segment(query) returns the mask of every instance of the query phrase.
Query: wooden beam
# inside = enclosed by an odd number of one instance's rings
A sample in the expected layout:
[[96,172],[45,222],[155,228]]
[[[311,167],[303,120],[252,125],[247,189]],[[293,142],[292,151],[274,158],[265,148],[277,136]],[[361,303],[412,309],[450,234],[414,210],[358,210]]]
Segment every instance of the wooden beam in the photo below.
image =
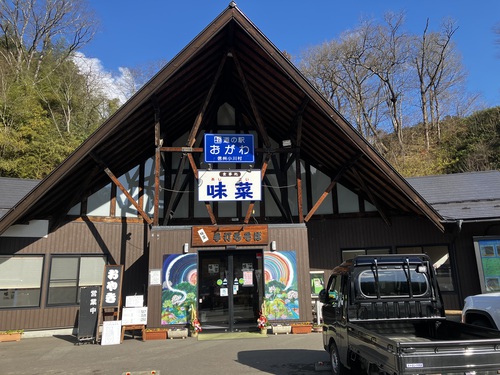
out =
[[153,96],[154,115],[155,121],[155,159],[154,182],[154,194],[153,207],[154,205],[153,224],[154,226],[158,226],[160,213],[159,214],[160,191],[160,176],[161,150],[162,142],[163,142],[160,138],[161,131],[160,116],[160,109],[157,100],[156,96]]
[[216,86],[221,74],[227,58],[227,54],[225,51],[219,64],[218,69],[208,93],[196,118],[190,133],[187,140],[186,145],[188,147],[193,147],[194,143],[195,143],[197,134],[204,117],[206,110],[211,99]]
[[100,158],[95,152],[90,152],[91,156],[110,178],[113,182],[122,192],[132,204],[143,218],[148,224],[152,224],[153,220],[149,217],[135,200],[120,182],[112,172]]
[[[187,156],[190,164],[193,171],[194,176],[197,182],[199,176],[198,169],[196,165],[195,161],[191,153],[188,153]],[[215,216],[213,212],[212,207],[209,202],[205,202],[205,205],[211,221],[213,225],[216,225],[217,223]]]
[[303,191],[302,190],[301,168],[300,154],[301,153],[297,153],[295,158],[296,160],[296,177],[297,199],[297,203],[298,215],[299,223],[303,223],[304,221],[302,198]]
[[[60,225],[70,209],[80,201],[81,205],[86,205],[86,201],[87,197],[83,200],[85,190],[86,190],[90,183],[95,177],[100,170],[99,166],[95,166],[90,173],[89,172],[84,181],[78,188],[76,191],[73,191],[72,198],[68,200],[66,204],[62,206],[61,210],[55,212],[51,221],[51,231],[55,231]],[[82,206],[79,213],[83,216],[87,214],[86,209],[82,212]]]
[[240,77],[251,106],[253,114],[257,124],[257,128],[262,138],[265,147],[269,148],[271,145],[270,139],[264,126],[257,107],[250,89],[247,82],[242,68],[236,53],[232,50],[233,58],[234,62]]
[[196,140],[196,136],[203,121],[204,116],[213,94],[214,90],[219,79],[224,65],[227,58],[227,53],[224,53],[211,86],[196,118],[192,127],[186,143],[186,150],[181,150],[183,153],[179,166],[178,172],[175,179],[173,190],[170,195],[167,210],[165,213],[164,224],[167,223],[170,218],[174,202],[176,198],[180,183],[180,179],[183,173],[184,168],[189,150],[192,149]]
[[318,200],[314,205],[312,209],[309,211],[304,220],[306,223],[312,217],[319,207],[324,200],[334,187],[335,185],[346,172],[350,168],[362,157],[362,154],[357,154],[352,158],[340,169],[332,180],[332,181]]
[[[247,210],[244,221],[245,224],[248,224],[252,213],[254,208],[255,201],[251,201]],[[261,169],[261,181],[263,181],[268,166],[269,158],[269,154],[267,154],[265,159],[263,162]]]
[[359,182],[362,187],[363,190],[365,191],[369,198],[375,206],[385,223],[389,226],[391,226],[391,222],[389,218],[385,213],[385,212],[380,204],[380,203],[364,180],[359,172],[356,167],[352,167],[352,171],[354,175]]

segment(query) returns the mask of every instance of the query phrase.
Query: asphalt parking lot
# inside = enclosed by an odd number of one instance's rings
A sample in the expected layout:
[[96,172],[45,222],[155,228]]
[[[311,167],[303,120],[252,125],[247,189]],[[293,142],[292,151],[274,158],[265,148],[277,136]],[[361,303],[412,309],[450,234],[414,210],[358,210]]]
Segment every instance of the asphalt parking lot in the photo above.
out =
[[233,375],[254,374],[299,375],[328,373],[328,354],[322,349],[322,340],[320,332],[300,335],[270,335],[260,338],[245,338],[217,340],[199,340],[195,338],[175,339],[156,341],[143,341],[139,338],[126,337],[122,344],[117,345],[79,344],[74,336],[61,336],[25,338],[18,342],[10,342],[0,343],[0,375],[25,374],[33,375],[62,374],[123,375],[129,373],[133,375],[202,374]]

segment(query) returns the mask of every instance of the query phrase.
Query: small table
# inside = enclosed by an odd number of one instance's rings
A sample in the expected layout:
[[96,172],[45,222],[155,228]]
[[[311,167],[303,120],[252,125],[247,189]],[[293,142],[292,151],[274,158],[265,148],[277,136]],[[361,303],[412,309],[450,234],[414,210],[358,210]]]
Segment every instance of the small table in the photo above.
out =
[[[141,330],[141,332],[145,329],[145,325],[124,325],[122,326],[121,337],[121,342],[123,342],[124,338],[125,331],[130,331]],[[132,337],[135,338],[135,335],[136,334],[132,333]]]

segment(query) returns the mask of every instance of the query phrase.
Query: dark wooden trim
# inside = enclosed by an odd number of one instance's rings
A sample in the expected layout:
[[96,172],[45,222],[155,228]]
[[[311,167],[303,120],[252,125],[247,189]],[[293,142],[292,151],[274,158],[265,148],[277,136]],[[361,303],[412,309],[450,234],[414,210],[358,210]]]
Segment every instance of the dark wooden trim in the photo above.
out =
[[91,152],[90,155],[109,177],[113,182],[122,192],[132,204],[143,218],[148,224],[152,224],[153,220],[149,217],[130,194],[124,187],[112,172],[106,165],[99,157],[95,152]]

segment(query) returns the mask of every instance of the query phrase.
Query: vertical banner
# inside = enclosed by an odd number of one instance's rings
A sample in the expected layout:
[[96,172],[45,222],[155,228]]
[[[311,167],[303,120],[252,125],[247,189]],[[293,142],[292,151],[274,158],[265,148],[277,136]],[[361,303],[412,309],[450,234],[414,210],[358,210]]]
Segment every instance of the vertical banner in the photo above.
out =
[[161,325],[180,324],[184,324],[188,323],[189,315],[191,306],[196,308],[197,304],[197,264],[198,258],[197,254],[176,254],[164,256],[162,271],[162,287],[161,320]]
[[299,319],[299,309],[296,252],[294,251],[282,251],[278,252],[264,252],[264,259],[265,287],[265,309],[264,314],[271,320],[288,320]]
[[101,307],[102,309],[109,308],[120,308],[121,298],[122,281],[123,267],[122,265],[105,265],[104,275],[102,289],[103,290],[102,294]]
[[82,287],[80,294],[80,308],[78,318],[78,333],[77,335],[79,339],[87,337],[96,338],[96,333],[97,323],[99,312],[100,290],[100,286],[94,286],[92,287]]

